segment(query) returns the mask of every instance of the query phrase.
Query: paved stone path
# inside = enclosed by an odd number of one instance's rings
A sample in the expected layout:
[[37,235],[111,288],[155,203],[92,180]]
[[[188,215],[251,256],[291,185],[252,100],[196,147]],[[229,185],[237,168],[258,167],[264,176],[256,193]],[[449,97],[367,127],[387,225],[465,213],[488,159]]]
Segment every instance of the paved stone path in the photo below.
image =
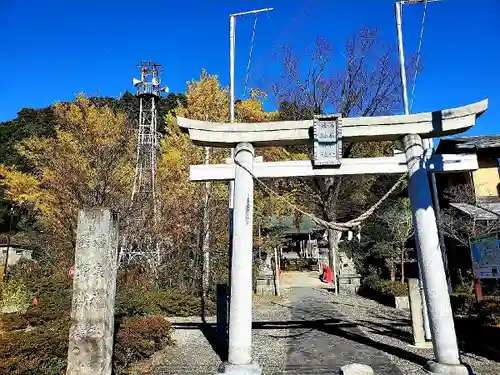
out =
[[[385,354],[372,346],[370,341],[355,324],[347,320],[337,310],[336,306],[331,301],[331,296],[327,291],[308,286],[309,287],[294,287],[284,291],[282,298],[268,297],[256,297],[254,303],[254,328],[253,333],[254,357],[263,369],[263,375],[276,375],[339,374],[341,366],[355,362],[370,365],[374,370],[376,375],[402,375]],[[222,359],[216,352],[217,346],[213,324],[203,325],[199,319],[194,318],[188,319],[184,318],[174,323],[177,328],[174,335],[177,346],[170,347],[154,356],[150,362],[148,371],[140,371],[139,374],[170,375],[192,374],[196,375],[215,374]]]
[[285,363],[284,374],[339,374],[341,366],[352,363],[361,363],[371,366],[376,374],[385,375],[402,375],[401,371],[396,368],[385,354],[369,345],[370,341],[355,324],[345,320],[344,316],[337,312],[334,305],[330,302],[327,292],[318,289],[304,288],[294,288],[290,291],[288,304],[291,317],[288,330],[287,351]]

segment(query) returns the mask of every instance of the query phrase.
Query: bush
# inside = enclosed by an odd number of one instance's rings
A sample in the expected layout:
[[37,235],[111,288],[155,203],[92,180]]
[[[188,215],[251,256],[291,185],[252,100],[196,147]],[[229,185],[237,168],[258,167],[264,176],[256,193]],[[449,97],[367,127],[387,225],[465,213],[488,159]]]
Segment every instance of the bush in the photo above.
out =
[[463,284],[465,285],[458,285],[450,295],[450,301],[453,312],[458,315],[468,315],[472,312],[476,299],[472,285]]
[[66,362],[68,346],[69,328],[69,320],[64,320],[60,319],[46,324],[33,330],[9,332],[5,333],[0,338],[0,373],[15,375],[45,375],[63,374],[66,367]]
[[[161,301],[158,304],[160,307],[162,314],[169,316],[180,316],[184,317],[193,316],[202,316],[202,302],[200,297],[190,294],[175,290],[171,290],[160,294]],[[215,303],[213,299],[207,299],[205,302],[205,314],[210,315],[215,315]]]
[[19,311],[24,312],[32,304],[33,296],[28,289],[25,284],[19,281],[13,280],[5,283],[2,283],[0,297],[0,309],[4,312],[15,312]]
[[116,374],[121,374],[126,373],[127,369],[134,363],[138,361],[149,357],[155,352],[173,344],[171,337],[171,324],[162,317],[156,316],[148,317],[125,317],[120,323],[116,338],[114,353],[114,367]]
[[391,295],[394,297],[399,297],[408,296],[409,291],[408,290],[408,285],[407,283],[395,282],[385,280],[381,282],[382,288],[382,289],[386,294]]
[[491,325],[500,325],[500,302],[499,298],[494,300],[486,300],[476,303],[473,309],[473,311],[477,314],[477,318],[480,324]]
[[8,314],[1,315],[0,325],[2,330],[7,331],[11,331],[24,329],[28,327],[29,323],[28,319],[26,318],[24,314],[16,313],[12,313]]
[[18,263],[10,267],[8,272],[9,280],[15,280],[20,281],[24,283],[28,289],[34,293],[39,287],[40,280],[47,275],[44,275],[44,270],[41,269],[38,263],[32,260],[24,258],[21,258]]
[[[67,364],[67,356],[70,319],[55,319],[31,330],[25,330],[6,332],[0,337],[0,373],[15,375],[47,375],[64,374]],[[155,352],[162,349],[166,346],[172,344],[171,333],[172,329],[170,323],[162,317],[152,316],[150,317],[126,317],[121,320],[117,319],[117,328],[114,351],[114,366],[117,374],[122,373],[135,362],[149,357]]]
[[[187,293],[175,290],[161,291],[149,290],[141,288],[128,290],[121,288],[117,291],[115,313],[120,316],[137,316],[156,315],[179,316],[200,316],[202,312],[202,303],[200,297]],[[215,304],[212,299],[208,299],[205,303],[205,314],[214,314],[215,310]]]
[[286,258],[281,261],[281,266],[280,268],[284,271],[308,271],[317,270],[318,268],[317,261],[312,259],[302,259],[304,258],[291,260]]
[[376,276],[372,275],[365,278],[358,292],[360,295],[377,301],[388,306],[394,307],[394,298],[399,297],[408,296],[408,283],[393,282],[388,280],[382,280]]
[[467,293],[453,292],[450,296],[450,301],[453,313],[459,315],[468,315],[471,311],[474,305],[475,301],[475,296]]
[[[27,293],[26,306],[27,308],[25,317],[28,321],[29,325],[36,326],[40,325],[46,322],[62,318],[69,318],[72,296],[72,281],[65,273],[56,273],[41,269],[36,263],[30,260],[21,259],[20,262],[9,270],[9,284],[13,283],[25,285],[27,289]],[[2,323],[9,325],[16,317],[1,317]],[[32,306],[33,296],[37,296],[39,300],[39,306]]]
[[0,317],[0,322],[3,328],[8,331],[12,330],[25,328],[29,325],[34,327],[42,325],[48,322],[60,319],[69,319],[70,314],[72,291],[69,289],[48,289],[40,292],[39,302],[39,306],[31,306],[26,310],[24,314],[5,314]]

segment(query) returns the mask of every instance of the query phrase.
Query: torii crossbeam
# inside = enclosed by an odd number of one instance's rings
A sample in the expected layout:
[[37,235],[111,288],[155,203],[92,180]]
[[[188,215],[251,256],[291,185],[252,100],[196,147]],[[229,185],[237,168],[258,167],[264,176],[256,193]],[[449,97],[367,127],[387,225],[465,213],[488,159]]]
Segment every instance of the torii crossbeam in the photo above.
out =
[[[199,145],[229,148],[236,146],[235,161],[227,164],[191,166],[191,181],[234,180],[234,232],[231,265],[231,284],[228,361],[223,372],[230,374],[260,374],[260,368],[252,359],[252,271],[253,215],[253,175],[258,178],[301,177],[314,177],[353,174],[380,174],[409,172],[409,191],[425,294],[428,305],[436,367],[440,374],[462,374],[465,367],[460,365],[459,355],[452,313],[438,237],[427,172],[442,173],[478,169],[476,155],[438,155],[428,160],[424,160],[421,138],[438,137],[464,132],[476,124],[476,120],[488,107],[487,99],[473,104],[451,109],[410,115],[348,118],[342,118],[338,115],[318,116],[314,120],[259,123],[213,123],[177,117],[178,125],[190,135],[192,141]],[[405,153],[384,158],[342,159],[342,142],[391,140],[402,139]],[[254,147],[291,145],[306,144],[314,146],[314,160],[266,163],[255,160]]]

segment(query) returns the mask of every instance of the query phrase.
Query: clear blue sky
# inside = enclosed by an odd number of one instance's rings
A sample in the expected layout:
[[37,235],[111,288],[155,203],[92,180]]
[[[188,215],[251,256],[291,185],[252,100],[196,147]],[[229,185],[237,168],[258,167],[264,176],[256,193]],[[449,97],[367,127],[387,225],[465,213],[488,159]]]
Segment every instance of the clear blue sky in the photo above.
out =
[[[0,121],[12,119],[22,107],[40,108],[62,100],[71,100],[75,93],[82,91],[105,96],[118,96],[126,90],[132,90],[131,79],[135,73],[135,66],[141,59],[154,60],[166,66],[162,81],[174,92],[185,92],[187,81],[198,77],[203,66],[211,73],[218,73],[223,84],[228,84],[228,17],[230,13],[271,6],[274,11],[259,18],[250,86],[261,86],[276,66],[272,59],[280,44],[292,42],[300,50],[311,44],[318,35],[329,37],[340,54],[345,39],[354,29],[367,25],[380,28],[387,43],[396,41],[392,0],[227,0],[141,1],[119,0],[50,0],[42,1],[0,0],[0,37],[2,48],[0,67],[4,87],[0,92]],[[498,65],[500,58],[500,0],[444,0],[429,5],[422,54],[424,69],[417,82],[414,113],[463,105],[489,97],[490,103],[488,111],[469,134],[487,134],[500,133],[500,75]],[[241,96],[248,55],[253,17],[237,20],[236,92]],[[405,48],[408,53],[416,51],[423,5],[405,6],[404,15]]]

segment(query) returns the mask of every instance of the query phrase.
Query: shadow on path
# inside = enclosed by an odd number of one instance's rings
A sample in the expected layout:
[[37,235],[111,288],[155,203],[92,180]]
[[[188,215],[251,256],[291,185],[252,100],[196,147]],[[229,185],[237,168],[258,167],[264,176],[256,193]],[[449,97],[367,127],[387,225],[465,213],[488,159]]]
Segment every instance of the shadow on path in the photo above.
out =
[[483,325],[476,319],[472,318],[455,318],[455,326],[459,343],[459,347],[462,352],[472,353],[489,359],[500,363],[500,346],[499,342],[500,332],[500,327]]
[[[284,335],[279,336],[287,338],[287,352],[285,364],[285,372],[298,373],[306,369],[329,369],[333,371],[348,363],[364,363],[373,367],[376,373],[387,375],[402,375],[401,371],[390,361],[386,354],[390,354],[422,366],[426,365],[427,359],[402,348],[375,341],[366,336],[358,326],[363,325],[377,333],[394,337],[411,342],[411,334],[398,327],[408,324],[407,319],[401,319],[393,321],[389,318],[387,322],[379,324],[367,320],[356,322],[349,321],[335,309],[334,303],[328,302],[327,297],[316,292],[311,293],[312,288],[304,288],[295,293],[291,293],[290,305],[281,305],[289,308],[291,313],[291,319],[284,321],[254,321],[251,326],[255,330],[285,330]],[[227,360],[228,345],[226,340],[221,340],[221,336],[217,331],[217,323],[197,322],[173,323],[174,328],[181,330],[200,330],[222,361]],[[323,319],[316,319],[319,315]]]

